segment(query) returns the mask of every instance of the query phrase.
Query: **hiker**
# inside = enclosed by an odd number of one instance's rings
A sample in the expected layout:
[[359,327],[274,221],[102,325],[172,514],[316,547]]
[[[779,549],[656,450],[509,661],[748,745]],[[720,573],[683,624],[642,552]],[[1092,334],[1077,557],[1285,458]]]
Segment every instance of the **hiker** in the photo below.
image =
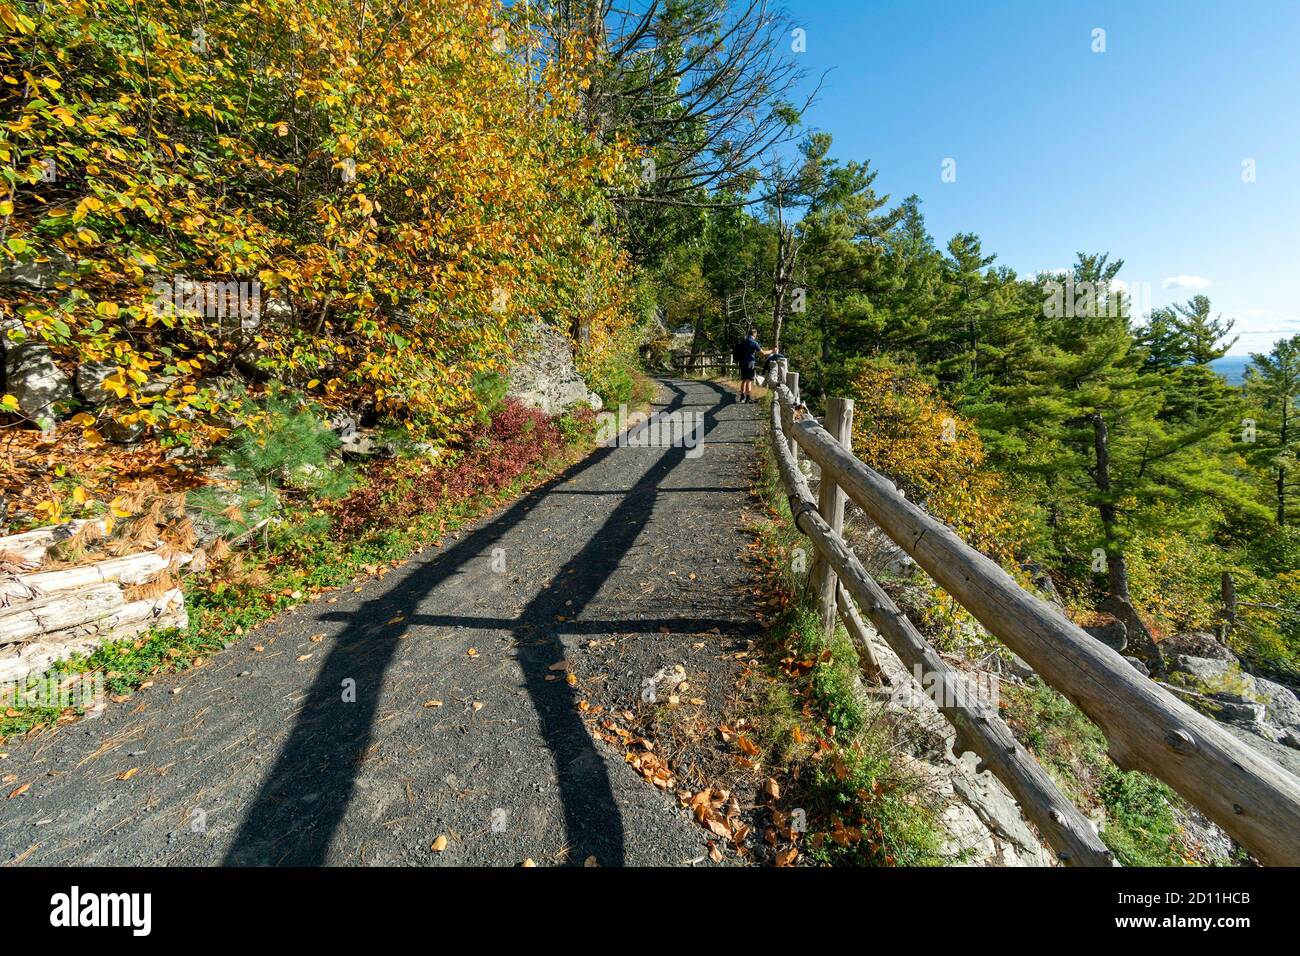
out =
[[752,387],[755,376],[757,357],[771,355],[775,349],[764,350],[756,337],[758,329],[751,327],[746,338],[737,343],[733,350],[733,356],[739,365],[741,382],[741,403],[753,403]]

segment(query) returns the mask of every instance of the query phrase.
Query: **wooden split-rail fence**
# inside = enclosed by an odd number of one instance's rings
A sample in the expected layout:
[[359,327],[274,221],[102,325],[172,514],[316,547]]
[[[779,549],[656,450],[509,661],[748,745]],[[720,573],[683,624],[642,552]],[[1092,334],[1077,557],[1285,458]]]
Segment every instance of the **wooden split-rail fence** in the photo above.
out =
[[738,371],[738,366],[730,353],[705,354],[693,355],[686,353],[677,353],[672,356],[671,360],[675,369],[686,374],[693,374],[716,370],[724,375]]
[[[829,399],[823,427],[800,404],[798,377],[779,362],[775,368],[775,393],[771,408],[774,452],[796,525],[814,547],[812,584],[826,628],[841,620],[863,658],[863,671],[879,673],[863,614],[906,666],[937,690],[939,709],[955,729],[954,754],[976,753],[979,771],[990,770],[1009,790],[1064,865],[1111,866],[1117,864],[1090,821],[1058,788],[1029,752],[1018,743],[995,709],[962,692],[964,675],[941,658],[861,564],[842,536],[845,502],[851,498],[880,529],[995,636],[1030,665],[1050,685],[1078,706],[1106,735],[1109,755],[1122,770],[1141,770],[1167,783],[1266,864],[1300,866],[1300,779],[1180,701],[1066,617],[1060,608],[1025,591],[1009,574],[899,492],[891,482],[854,456],[851,450],[852,400]],[[815,498],[797,462],[800,451],[820,468],[820,484]]]

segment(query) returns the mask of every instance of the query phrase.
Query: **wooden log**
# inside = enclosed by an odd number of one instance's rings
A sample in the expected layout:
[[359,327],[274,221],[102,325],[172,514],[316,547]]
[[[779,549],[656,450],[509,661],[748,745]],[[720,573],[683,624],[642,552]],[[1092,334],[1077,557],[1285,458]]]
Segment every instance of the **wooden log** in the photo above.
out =
[[56,592],[69,590],[99,583],[116,582],[126,585],[146,583],[169,567],[182,565],[190,559],[189,555],[167,557],[155,551],[146,551],[134,554],[70,568],[22,575],[0,582],[0,600],[8,600],[10,607]]
[[[854,598],[904,664],[921,673],[941,691],[936,705],[956,730],[955,755],[971,750],[982,758],[977,770],[990,770],[1018,800],[1024,815],[1033,822],[1066,865],[1116,866],[1112,853],[1096,834],[1087,818],[1059,791],[1043,769],[1017,741],[1003,721],[964,690],[964,680],[927,643],[863,567],[844,542],[822,518],[797,466],[779,441],[773,441],[779,470],[788,493],[797,528],[805,533],[838,574],[846,591]],[[773,428],[777,428],[778,414],[773,409]]]
[[156,598],[127,603],[106,617],[71,628],[47,634],[19,648],[7,647],[0,651],[0,683],[16,681],[42,673],[55,663],[76,654],[88,654],[104,643],[131,638],[153,629],[189,626],[183,594],[179,589],[173,589]]
[[[0,537],[0,551],[6,551],[19,555],[25,562],[35,566],[44,560],[46,554],[50,547],[73,536],[87,522],[82,519],[55,525],[45,526],[10,536]],[[106,523],[101,519],[97,519],[101,530],[106,527]]]
[[888,678],[876,655],[868,630],[860,615],[859,609],[841,582],[836,579],[837,605],[847,633],[859,652],[860,662],[860,669],[864,678],[871,683],[878,686],[888,683]]
[[[1168,783],[1266,864],[1300,866],[1300,780],[1139,673],[1116,652],[1095,640],[1049,603],[1027,593],[997,564],[968,545],[954,532],[897,493],[890,482],[845,451],[813,420],[793,422],[791,433],[803,450],[927,573],[1050,684],[1078,706],[1107,735],[1111,757],[1121,769],[1140,769]],[[789,402],[793,397],[784,391],[777,401]]]
[[[798,464],[798,447],[795,439],[790,429],[793,423],[793,409],[787,409],[783,424],[786,430],[788,449],[797,467]],[[785,386],[793,397],[793,405],[799,405],[799,383],[800,375],[796,372],[787,372],[785,376]]]
[[64,630],[105,617],[120,609],[125,602],[122,590],[117,584],[105,583],[56,594],[21,606],[0,609],[0,646],[26,642],[42,634]]
[[[837,625],[837,584],[835,575],[825,560],[818,556],[813,565],[812,581],[825,633],[828,637]],[[822,472],[818,490],[818,511],[833,531],[842,536],[846,497],[827,473]],[[832,398],[828,400],[825,428],[844,448],[852,450],[851,427],[854,407],[852,399]]]

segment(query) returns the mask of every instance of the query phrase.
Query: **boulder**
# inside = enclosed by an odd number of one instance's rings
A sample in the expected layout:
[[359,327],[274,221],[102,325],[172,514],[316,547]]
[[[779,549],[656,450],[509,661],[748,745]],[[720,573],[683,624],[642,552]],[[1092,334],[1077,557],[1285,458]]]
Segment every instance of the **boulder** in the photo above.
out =
[[1212,658],[1184,655],[1179,654],[1168,658],[1168,668],[1171,678],[1181,678],[1182,683],[1199,683],[1204,693],[1224,690],[1236,693],[1254,695],[1256,690],[1254,678],[1241,670],[1240,665],[1235,661],[1229,661]]
[[264,324],[279,325],[288,325],[294,317],[294,310],[291,302],[286,297],[278,296],[264,296],[260,301],[258,313],[253,324],[259,326]]
[[345,435],[341,440],[339,449],[344,460],[349,461],[365,460],[379,458],[395,458],[398,452],[393,446],[378,439],[373,434],[354,431]]
[[1126,656],[1125,659],[1128,662],[1146,678],[1151,676],[1150,670],[1143,661],[1136,657]]
[[1083,625],[1085,631],[1100,642],[1118,652],[1124,651],[1127,646],[1127,629],[1124,623],[1112,615],[1102,614],[1095,616],[1092,623]]
[[1255,677],[1254,682],[1257,695],[1262,698],[1266,708],[1267,719],[1273,724],[1284,730],[1300,731],[1300,700],[1290,688],[1263,678]]
[[561,333],[546,325],[536,325],[526,333],[508,373],[510,384],[508,394],[527,406],[538,409],[549,416],[559,414],[583,402],[599,412],[603,404],[599,396],[589,389],[576,368],[568,339]]
[[1257,689],[1255,680],[1250,674],[1243,672],[1237,662],[1183,655],[1177,655],[1167,659],[1169,682],[1223,702],[1255,706],[1263,703]]
[[58,367],[48,347],[42,342],[33,339],[7,346],[5,357],[6,391],[15,397],[23,414],[35,421],[55,419],[67,411],[73,400],[72,381]]
[[139,441],[145,433],[146,427],[140,423],[127,424],[111,418],[104,418],[97,426],[99,432],[105,439],[116,444],[129,445]]
[[6,283],[38,291],[46,291],[71,284],[76,276],[76,266],[72,259],[55,247],[45,252],[39,260],[31,253],[12,260],[0,256],[0,283]]
[[1227,661],[1237,661],[1236,655],[1209,633],[1199,631],[1181,633],[1165,638],[1159,642],[1160,650],[1167,655],[1182,655],[1190,657],[1205,658]]
[[1271,741],[1276,740],[1277,730],[1265,722],[1265,706],[1261,704],[1242,703],[1217,699],[1174,684],[1162,684],[1165,688],[1194,709],[1216,721],[1245,730]]
[[115,363],[98,361],[86,361],[78,366],[75,376],[76,389],[83,402],[96,407],[107,405],[116,399],[116,394],[103,388],[104,381],[117,373],[121,369]]
[[355,435],[362,428],[362,420],[360,415],[345,411],[341,411],[331,415],[327,421],[328,427],[338,435],[341,440],[345,440],[350,436]]

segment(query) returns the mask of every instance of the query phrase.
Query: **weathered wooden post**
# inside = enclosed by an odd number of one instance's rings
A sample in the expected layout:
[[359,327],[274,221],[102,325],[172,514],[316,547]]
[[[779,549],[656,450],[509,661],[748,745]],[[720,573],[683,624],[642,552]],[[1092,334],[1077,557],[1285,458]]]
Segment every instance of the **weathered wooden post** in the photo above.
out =
[[[814,563],[813,582],[824,629],[828,637],[835,631],[837,613],[837,576],[826,561],[819,557]],[[818,493],[818,510],[822,517],[836,534],[842,534],[845,510],[846,497],[829,472],[822,470]],[[854,404],[852,399],[832,398],[828,401],[824,427],[848,452],[852,449],[852,423]]]
[[[788,446],[796,464],[798,464],[798,447],[792,433],[793,409],[787,409],[783,408],[785,415],[783,422],[789,435]],[[785,377],[786,384],[793,396],[795,406],[800,403],[799,384],[800,376],[798,372],[788,372]]]

